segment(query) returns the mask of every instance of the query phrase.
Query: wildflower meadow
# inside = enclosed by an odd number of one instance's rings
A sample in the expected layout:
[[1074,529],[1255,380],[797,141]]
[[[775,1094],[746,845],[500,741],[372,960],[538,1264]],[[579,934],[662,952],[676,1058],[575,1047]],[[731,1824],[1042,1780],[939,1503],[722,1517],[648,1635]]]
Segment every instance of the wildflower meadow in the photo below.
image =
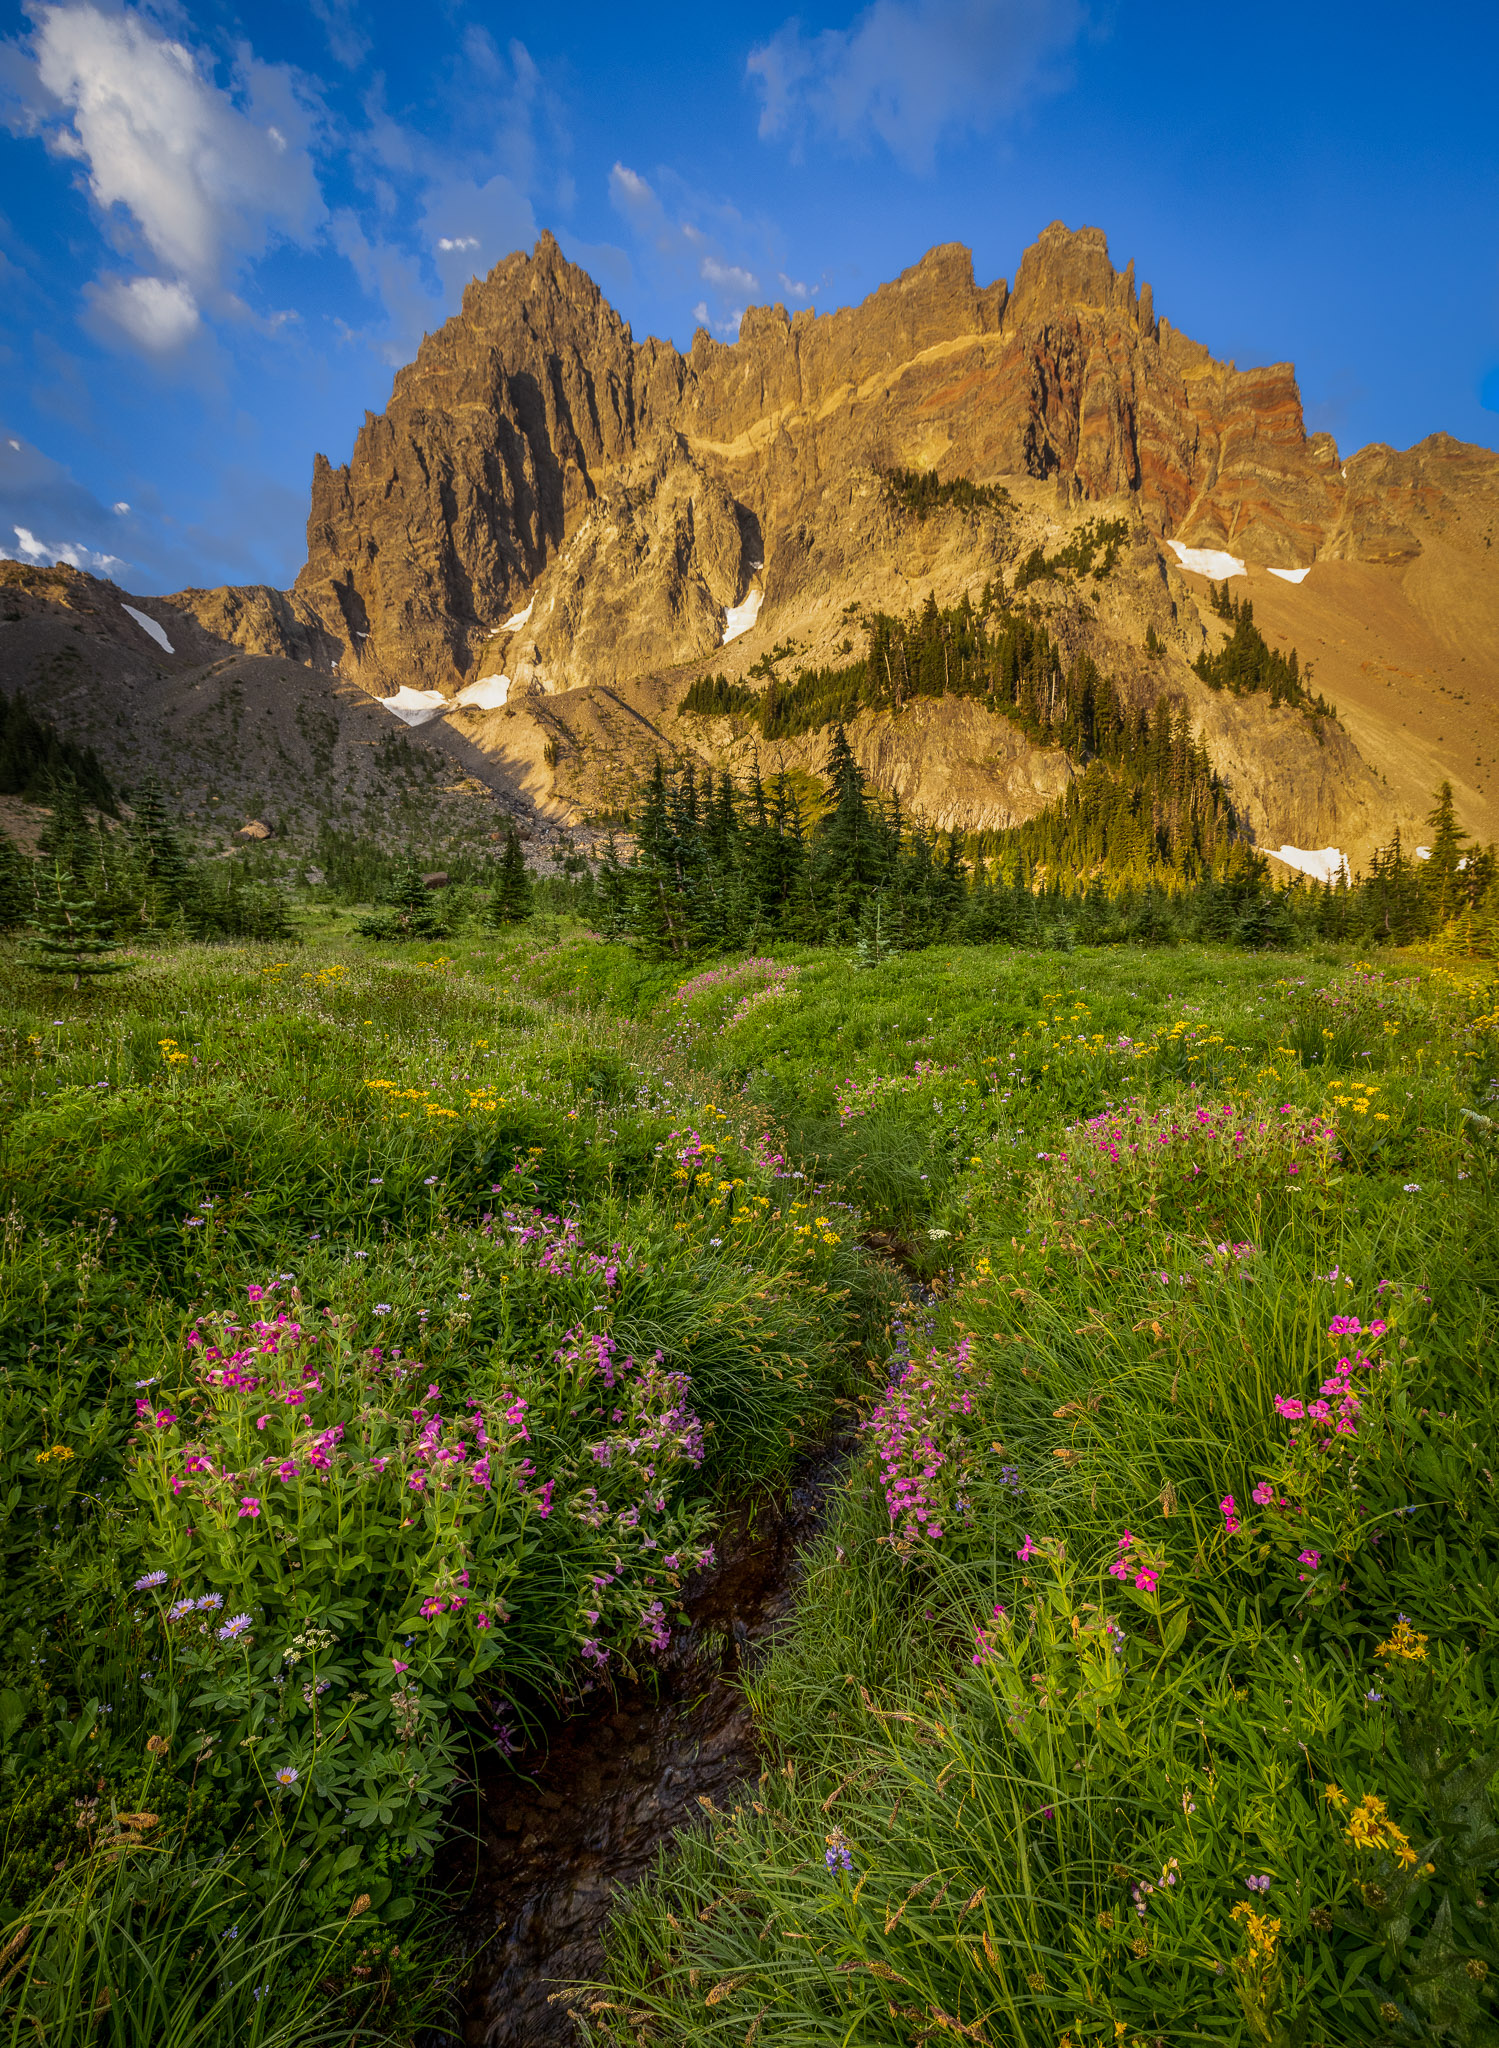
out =
[[297,944],[159,945],[106,984],[58,994],[6,959],[0,1341],[4,1521],[0,2013],[7,2041],[107,2044],[441,2040],[454,2015],[453,1895],[439,1852],[471,1826],[481,1761],[519,1769],[572,1707],[653,1671],[733,1508],[781,1489],[803,1456],[835,1439],[848,1449],[789,1624],[747,1671],[763,1768],[616,1904],[603,1974],[573,2000],[581,2036],[598,2043],[1478,2043],[1493,2040],[1499,1739],[1491,1364],[1499,1009],[1491,982],[1421,956],[933,946],[853,973],[837,952],[795,946],[684,971],[562,918],[448,935],[429,959],[312,918]]

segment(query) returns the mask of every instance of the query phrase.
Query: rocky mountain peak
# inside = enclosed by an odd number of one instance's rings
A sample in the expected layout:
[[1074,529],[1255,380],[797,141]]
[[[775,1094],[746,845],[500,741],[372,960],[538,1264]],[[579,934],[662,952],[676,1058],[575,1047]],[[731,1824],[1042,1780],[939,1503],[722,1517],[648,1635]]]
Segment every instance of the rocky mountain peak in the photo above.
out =
[[1070,231],[1062,221],[1052,222],[1023,254],[1011,301],[1011,317],[1019,321],[1039,320],[1052,315],[1103,311],[1126,306],[1132,313],[1136,304],[1132,261],[1124,273],[1115,272],[1104,231],[1090,226]]
[[[1091,516],[1127,526],[1134,565],[1124,645],[1170,620],[1157,614],[1181,547],[1283,572],[1334,561],[1402,573],[1430,553],[1419,600],[1438,618],[1491,562],[1499,458],[1439,435],[1403,454],[1377,446],[1342,459],[1329,435],[1308,435],[1291,364],[1239,370],[1156,316],[1151,289],[1114,265],[1103,230],[1052,222],[1023,254],[1014,282],[978,283],[967,247],[943,243],[857,304],[826,312],[750,307],[732,343],[699,330],[686,354],[656,337],[638,342],[592,278],[547,234],[467,286],[461,307],[397,374],[387,408],[366,417],[347,465],[315,461],[307,563],[289,600],[269,591],[183,593],[175,601],[223,638],[326,668],[380,698],[407,686],[451,700],[478,683],[491,745],[510,746],[523,710],[593,686],[646,703],[712,663],[741,676],[769,649],[793,641],[815,661],[844,659],[850,605],[898,611],[933,589],[974,594],[1038,546],[1047,554]],[[925,524],[900,515],[889,475],[900,469],[1004,485],[1013,512]]]

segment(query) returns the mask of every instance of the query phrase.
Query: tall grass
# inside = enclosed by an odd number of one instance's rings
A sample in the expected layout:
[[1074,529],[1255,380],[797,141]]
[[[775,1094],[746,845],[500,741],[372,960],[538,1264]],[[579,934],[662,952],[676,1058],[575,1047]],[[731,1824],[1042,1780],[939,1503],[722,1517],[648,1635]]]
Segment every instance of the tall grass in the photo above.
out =
[[[1113,1038],[1018,1020],[964,1057],[932,1013],[944,1104],[967,1075],[984,1105],[957,1128],[924,1082],[898,1100],[952,1167],[953,1192],[930,1212],[955,1262],[929,1336],[866,1394],[884,1454],[863,1458],[809,1566],[808,1594],[792,1632],[752,1683],[769,1762],[760,1784],[669,1860],[618,1921],[589,2024],[596,2041],[1362,2041],[1490,2039],[1498,1952],[1487,1902],[1499,1863],[1499,1739],[1491,1589],[1499,1548],[1491,1473],[1494,1191],[1462,1110],[1496,1089],[1493,992],[1444,977],[1353,968],[1290,985],[1230,988],[1198,1015]],[[1358,1393],[1347,1437],[1308,1412],[1342,1383]],[[1142,1119],[1138,1155],[1115,1141],[1125,1099]],[[891,1414],[923,1417],[906,1459]],[[1335,1069],[1364,1075],[1358,1088],[1325,1075],[1331,1013]],[[1209,1136],[1197,1112],[1232,1104]],[[931,1507],[926,1536],[906,1502]]]

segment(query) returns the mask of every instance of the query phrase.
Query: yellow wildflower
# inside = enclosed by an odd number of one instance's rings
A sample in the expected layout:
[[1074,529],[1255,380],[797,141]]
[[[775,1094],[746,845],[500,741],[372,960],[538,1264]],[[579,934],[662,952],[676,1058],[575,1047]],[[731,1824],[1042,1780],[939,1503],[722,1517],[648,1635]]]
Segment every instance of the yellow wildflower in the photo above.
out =
[[1232,1918],[1244,1924],[1248,1939],[1247,1961],[1252,1965],[1269,1964],[1273,1959],[1282,1924],[1280,1918],[1260,1914],[1246,1902],[1233,1907]]
[[1400,1616],[1387,1641],[1376,1646],[1376,1656],[1409,1661],[1425,1661],[1428,1636],[1414,1630],[1407,1617]]

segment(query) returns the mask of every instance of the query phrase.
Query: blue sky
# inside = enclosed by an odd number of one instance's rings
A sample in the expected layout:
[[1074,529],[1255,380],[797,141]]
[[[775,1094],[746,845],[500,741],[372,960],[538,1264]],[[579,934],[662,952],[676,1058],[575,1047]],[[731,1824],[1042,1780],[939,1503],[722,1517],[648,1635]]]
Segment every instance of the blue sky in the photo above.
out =
[[1375,439],[1403,447],[1437,429],[1499,448],[1499,10],[1486,6],[1128,4],[1128,0],[876,0],[869,6],[530,7],[344,0],[166,0],[158,6],[0,1],[0,554],[74,560],[145,593],[238,580],[288,584],[301,562],[312,453],[345,459],[365,410],[384,407],[393,370],[457,305],[465,279],[550,227],[633,325],[687,346],[699,321],[730,337],[746,303],[845,305],[946,239],[969,243],[981,281],[1014,274],[1023,248],[1049,220],[1101,226],[1174,324],[1240,364],[1295,361],[1310,425],[1332,430],[1344,452]]

